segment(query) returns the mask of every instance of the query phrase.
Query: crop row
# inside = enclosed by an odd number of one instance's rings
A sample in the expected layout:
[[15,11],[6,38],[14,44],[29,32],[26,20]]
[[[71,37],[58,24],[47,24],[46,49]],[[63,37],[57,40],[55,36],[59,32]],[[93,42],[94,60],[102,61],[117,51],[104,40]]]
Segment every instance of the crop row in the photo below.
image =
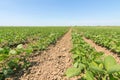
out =
[[[47,48],[49,44],[54,44],[57,40],[59,38],[68,31],[68,28],[64,28],[58,27],[60,28],[30,28],[30,32],[28,31],[22,32],[23,36],[25,32],[26,35],[26,32],[29,32],[29,34],[31,37],[32,38],[33,35],[30,34],[34,32],[35,33],[33,38],[37,38],[35,39],[36,40],[32,39],[34,41],[28,42],[30,43],[23,44],[21,43],[16,46],[17,47],[12,48],[9,46],[7,46],[7,45],[0,48],[0,60],[1,64],[0,62],[1,66],[0,79],[1,80],[8,77],[13,74],[19,69],[28,69],[26,68],[30,66],[30,62],[27,60],[29,56],[33,53],[35,54],[35,51],[39,51],[43,50]],[[15,30],[19,32],[17,33],[21,32],[21,30],[23,31],[25,31],[23,30],[25,29],[23,28],[18,28],[20,29],[19,31],[17,30]],[[18,34],[17,34],[13,36],[20,36],[17,38],[21,39],[20,38],[22,39],[20,35]],[[11,34],[12,36],[14,31],[11,31]],[[27,30],[27,29],[29,30],[29,27],[28,29],[27,27],[25,30]],[[14,37],[13,39],[11,38],[9,39],[14,40]],[[7,29],[9,29],[8,27]],[[13,43],[14,45],[14,42]]]
[[101,46],[108,48],[106,49],[110,49],[110,50],[119,54],[120,52],[120,31],[119,27],[114,27],[116,28],[112,27],[102,28],[104,27],[100,28],[95,27],[97,28],[90,28],[86,27],[88,28],[81,28],[81,31],[83,31],[85,37],[92,40],[97,44]]
[[81,80],[116,80],[120,79],[120,64],[117,63],[115,59],[111,56],[105,56],[104,53],[100,52],[98,52],[88,44],[84,41],[82,37],[79,33],[73,32],[72,34],[72,38],[73,46],[72,53],[73,63],[73,67],[67,69],[66,73],[65,74],[69,77],[80,76],[81,78]]
[[[57,28],[56,28],[52,27],[54,28],[44,27],[28,27],[30,28],[24,27],[6,27],[8,28],[4,27],[1,27],[0,30],[0,47],[12,47],[10,46],[16,47],[17,45],[22,43],[23,44],[28,43],[29,42],[30,44],[31,39],[35,40],[41,37],[44,37],[45,36],[50,33],[55,32],[57,33],[58,30],[63,30],[65,29],[59,27]],[[40,37],[38,37],[39,35]]]

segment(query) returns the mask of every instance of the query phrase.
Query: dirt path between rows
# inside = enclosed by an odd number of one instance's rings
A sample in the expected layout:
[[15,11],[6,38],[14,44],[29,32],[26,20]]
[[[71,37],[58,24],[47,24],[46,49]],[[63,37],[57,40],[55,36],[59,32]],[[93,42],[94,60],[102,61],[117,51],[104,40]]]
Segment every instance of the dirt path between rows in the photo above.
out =
[[84,41],[91,45],[92,48],[93,46],[96,50],[96,51],[100,52],[104,52],[106,56],[107,55],[110,55],[114,57],[118,63],[120,63],[120,59],[117,54],[112,52],[106,48],[104,47],[102,47],[96,44],[91,40],[84,37],[83,36]]
[[35,56],[30,59],[31,64],[32,63],[36,63],[33,66],[28,69],[28,71],[18,78],[12,80],[78,80],[75,78],[68,79],[64,74],[67,68],[70,67],[71,67],[72,63],[72,61],[70,51],[72,47],[71,36],[71,30],[70,30],[58,41],[57,41],[56,45],[50,45],[52,46],[48,47],[48,50],[41,52],[40,55]]

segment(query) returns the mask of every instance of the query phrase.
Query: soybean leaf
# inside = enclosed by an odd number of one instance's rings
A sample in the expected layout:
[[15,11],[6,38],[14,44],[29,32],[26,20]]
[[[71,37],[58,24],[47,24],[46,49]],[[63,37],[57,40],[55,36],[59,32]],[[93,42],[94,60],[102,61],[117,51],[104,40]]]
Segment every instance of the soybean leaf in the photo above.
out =
[[88,80],[94,80],[94,76],[93,76],[92,72],[88,71],[87,70],[84,76],[85,79]]
[[81,70],[79,68],[71,67],[73,68],[68,68],[66,72],[65,71],[66,76],[70,78],[70,77],[77,76],[81,73]]
[[109,70],[108,68],[108,73],[111,74],[116,72],[120,72],[120,64],[115,64],[117,65],[110,66]]
[[108,57],[105,57],[104,62],[105,69],[107,70],[112,66],[116,65],[117,64],[114,58],[115,57],[110,56],[106,56]]

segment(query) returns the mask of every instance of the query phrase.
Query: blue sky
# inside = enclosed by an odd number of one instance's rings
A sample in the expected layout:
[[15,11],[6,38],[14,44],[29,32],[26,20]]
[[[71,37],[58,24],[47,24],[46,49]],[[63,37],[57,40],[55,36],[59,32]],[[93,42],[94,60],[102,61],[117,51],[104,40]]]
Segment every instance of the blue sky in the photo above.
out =
[[120,0],[0,0],[0,25],[15,25],[37,26],[42,26],[51,25],[49,26],[56,25],[120,25]]

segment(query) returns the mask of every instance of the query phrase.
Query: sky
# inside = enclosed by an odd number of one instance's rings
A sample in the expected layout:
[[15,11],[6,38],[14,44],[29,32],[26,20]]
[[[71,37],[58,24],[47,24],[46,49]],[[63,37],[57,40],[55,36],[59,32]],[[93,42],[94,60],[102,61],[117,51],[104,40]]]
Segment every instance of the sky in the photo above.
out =
[[81,26],[86,25],[120,25],[120,0],[0,0],[0,26],[72,26],[77,25]]

